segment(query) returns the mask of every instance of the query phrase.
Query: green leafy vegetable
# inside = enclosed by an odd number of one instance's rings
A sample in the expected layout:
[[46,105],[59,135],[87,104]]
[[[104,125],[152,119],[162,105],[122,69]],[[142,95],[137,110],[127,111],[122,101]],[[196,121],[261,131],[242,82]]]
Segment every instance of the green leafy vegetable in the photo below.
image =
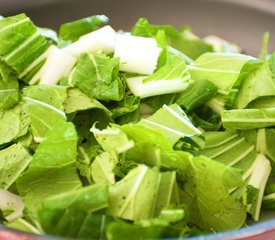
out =
[[79,59],[75,68],[71,74],[69,78],[69,82],[72,86],[76,86],[84,93],[91,98],[94,98],[98,100],[106,100],[104,101],[114,100],[118,101],[123,98],[125,89],[125,85],[123,77],[119,76],[118,72],[119,60],[116,58],[111,58],[105,55],[101,54],[94,54],[96,55],[88,54],[82,54]]
[[101,151],[101,147],[97,142],[93,134],[90,130],[94,124],[98,124],[96,126],[101,129],[106,128],[108,124],[112,121],[109,115],[108,115],[103,111],[99,109],[89,109],[91,110],[81,111],[72,116],[72,121],[76,128],[79,140],[78,141],[78,152],[76,166],[79,171],[81,176],[82,176],[89,182],[93,182],[91,172],[91,164],[96,157]]
[[63,104],[64,105],[64,109],[66,113],[73,113],[78,111],[82,111],[90,109],[94,109],[94,108],[103,110],[106,114],[111,115],[111,113],[105,106],[95,99],[92,99],[90,98],[79,90],[78,88],[69,88],[67,92],[67,97]]
[[244,190],[242,187],[234,190],[232,195],[240,195],[244,203],[247,207],[247,212],[252,215],[253,219],[258,220],[260,215],[260,209],[263,197],[263,192],[269,175],[271,170],[270,163],[264,155],[257,153],[258,147],[246,141],[245,137],[240,137],[237,133],[223,132],[208,132],[204,134],[206,142],[205,147],[198,153],[207,156],[228,166],[232,166],[243,171],[242,177],[246,182],[246,186]]
[[79,188],[81,184],[75,168],[77,149],[77,135],[74,127],[72,123],[59,123],[50,131],[44,141],[38,147],[33,157],[33,159],[28,169],[17,181],[17,187],[19,192],[22,196],[27,208],[34,214],[36,214],[44,198],[47,197],[64,192]]
[[180,92],[186,89],[191,82],[190,75],[186,67],[185,60],[179,55],[173,54],[169,54],[167,58],[167,63],[160,68],[149,77],[133,77],[127,79],[127,84],[130,89],[133,93],[133,94],[142,98],[158,95],[171,93]]
[[244,77],[253,69],[262,63],[258,60],[250,56],[246,55],[231,53],[205,53],[198,58],[194,63],[188,66],[190,72],[193,80],[201,80],[206,79],[208,80],[218,87],[218,93],[225,95],[225,99],[222,100],[222,102],[227,104],[229,108],[233,106],[231,105],[235,102],[236,94],[241,84]]
[[0,17],[0,222],[7,227],[27,232],[82,239],[109,239],[180,238],[241,228],[252,220],[259,221],[262,208],[274,209],[275,139],[275,84],[275,55],[268,51],[269,33],[264,33],[261,57],[257,58],[241,53],[240,47],[216,36],[198,38],[187,26],[177,29],[169,25],[153,25],[144,18],[140,18],[130,32],[116,31],[110,26],[101,26],[108,22],[108,18],[102,15],[96,15],[60,25],[58,34],[50,29],[37,27],[24,13],[9,17]]
[[0,22],[0,42],[1,40],[0,54],[5,62],[6,63],[19,74],[23,72],[35,59],[45,52],[49,45],[46,40],[39,32],[35,26],[28,17],[24,14],[19,14],[14,16],[1,19]]
[[195,59],[202,54],[206,52],[212,51],[212,46],[205,41],[197,37],[191,32],[189,28],[183,28],[179,31],[171,26],[167,25],[153,25],[149,23],[147,19],[141,17],[136,23],[132,30],[132,34],[139,36],[152,37],[156,36],[157,32],[160,30],[164,31],[169,45],[179,50],[185,54],[190,58]]
[[108,190],[107,185],[96,184],[91,186],[90,186],[79,189],[69,192],[62,193],[57,195],[51,196],[47,198],[43,201],[43,207],[47,209],[64,209],[73,208],[82,209],[88,212],[94,212],[101,209],[108,207]]
[[3,111],[0,117],[0,145],[4,144],[9,143],[17,138],[26,134],[27,133],[30,122],[30,121],[25,104],[20,103],[14,107],[7,110]]
[[267,58],[268,50],[269,34],[269,32],[265,32],[263,35],[262,42],[264,43],[262,43],[263,45],[261,51],[260,56],[259,58],[263,60],[265,60]]
[[30,116],[31,126],[32,133],[36,142],[42,142],[49,130],[51,130],[57,123],[66,121],[66,116],[63,110],[63,103],[66,97],[66,88],[61,86],[49,85],[35,85],[35,86],[24,88],[24,99],[26,103]]
[[172,146],[170,142],[164,137],[163,133],[159,130],[145,127],[141,125],[124,125],[119,128],[128,136],[130,140],[134,141],[134,147],[130,148],[126,153],[125,159],[129,161],[129,160],[137,163],[145,163],[146,165],[153,166],[159,168],[162,164],[163,159],[161,158],[161,154],[167,151],[172,151]]
[[23,144],[17,143],[19,144],[14,144],[0,151],[0,160],[1,158],[0,167],[0,173],[1,171],[0,180],[0,188],[2,189],[6,189],[10,187],[15,181],[18,177],[27,167],[31,161],[32,160],[32,156],[28,152],[22,145]]
[[274,118],[275,109],[273,108],[268,108],[264,109],[235,109],[233,110],[223,111],[221,116],[222,118],[223,126],[226,128],[240,129],[245,130],[257,128],[261,128],[273,126],[275,125],[275,116]]
[[25,232],[27,232],[37,234],[42,234],[42,231],[31,224],[22,218],[17,218],[17,219],[11,222],[8,222],[4,223],[4,225],[10,228]]
[[245,55],[238,54],[220,53],[205,53],[197,59],[193,64],[188,67],[193,79],[196,80],[201,80],[206,79],[210,81],[217,86],[219,90],[225,92],[230,90],[238,79],[242,69],[247,62],[250,61],[256,60],[255,58]]
[[59,31],[59,36],[62,41],[73,42],[77,40],[83,35],[96,30],[99,29],[102,24],[106,24],[109,20],[106,16],[102,15],[94,15],[96,16],[92,16],[67,23],[61,25]]
[[[166,178],[171,176],[164,173],[159,173],[151,169],[144,165],[140,165],[130,171],[125,177],[114,185],[110,187],[110,204],[107,210],[107,213],[120,218],[137,221],[138,220],[150,218],[160,211],[161,208],[166,207],[171,203],[172,198],[172,192],[175,179],[175,176],[170,179],[171,183],[166,184]],[[168,185],[170,189],[167,197],[167,192],[162,188]],[[146,198],[143,196],[146,195]]]
[[115,154],[119,154],[125,152],[134,146],[134,142],[131,140],[129,140],[126,134],[118,128],[114,127],[115,128],[108,128],[103,130],[99,130],[94,127],[90,130],[92,131],[96,139],[99,143],[105,152],[106,151]]
[[187,137],[191,138],[196,135],[200,135],[202,133],[195,127],[187,116],[177,104],[169,106],[165,105],[151,116],[145,119],[142,119],[139,124],[143,125],[150,128],[154,128],[162,131],[164,135],[170,142],[173,146],[181,137]]
[[12,107],[18,103],[19,99],[19,84],[16,76],[11,69],[1,62],[0,63],[0,110],[4,110],[9,108]]
[[121,239],[122,240],[126,240],[130,238],[134,240],[135,240],[143,238],[154,239],[161,237],[161,233],[164,227],[162,226],[147,226],[133,225],[128,223],[122,222],[117,222],[110,224],[110,225],[107,230],[107,233],[108,239],[113,240]]
[[103,152],[96,157],[91,165],[91,169],[92,179],[97,183],[106,183],[111,185],[115,183],[115,178],[114,169],[118,161],[116,157],[112,154],[107,152]]
[[217,93],[217,87],[209,81],[207,80],[197,80],[190,84],[188,88],[179,95],[176,102],[185,110],[188,112],[193,109],[202,105],[211,100]]
[[83,210],[75,209],[42,209],[39,214],[39,219],[41,220],[43,229],[49,234],[62,236],[70,238],[99,239],[105,239],[107,225],[111,223],[113,220],[111,217],[100,214],[95,214],[87,212]]
[[124,100],[122,100],[118,102],[113,102],[107,107],[110,109],[111,109],[113,117],[116,118],[135,112],[137,110],[138,110],[140,102],[140,98],[126,93],[123,99]]
[[239,93],[236,102],[236,108],[244,108],[251,102],[259,98],[270,96],[274,96],[275,88],[275,81],[274,79],[275,73],[273,68],[272,65],[275,60],[275,55],[272,55],[269,60],[267,60],[264,64],[257,68],[253,71],[245,78],[239,91]]
[[254,145],[257,152],[262,154],[271,161],[270,162],[272,169],[271,175],[274,176],[274,168],[273,168],[275,160],[275,154],[274,150],[273,145],[275,134],[274,129],[272,128],[264,128],[260,129],[256,129],[244,131],[239,132],[246,138],[246,139],[249,143]]
[[202,229],[214,230],[215,231],[227,230],[241,227],[243,225],[246,218],[246,209],[238,200],[231,196],[228,192],[231,188],[240,186],[242,185],[242,181],[240,172],[205,157],[196,157],[191,160],[185,172],[186,184],[182,186],[182,194],[181,192],[182,201],[188,206],[190,218],[190,221],[197,226]]

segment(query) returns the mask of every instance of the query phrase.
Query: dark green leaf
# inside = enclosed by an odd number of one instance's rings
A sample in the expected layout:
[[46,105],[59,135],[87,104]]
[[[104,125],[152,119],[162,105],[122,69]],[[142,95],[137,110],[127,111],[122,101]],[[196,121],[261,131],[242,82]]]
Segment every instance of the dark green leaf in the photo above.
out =
[[118,72],[118,68],[120,63],[118,58],[111,58],[103,54],[97,54],[93,55],[91,54],[83,53],[78,60],[77,64],[71,74],[69,78],[69,83],[73,86],[77,87],[84,93],[91,98],[107,101],[112,100],[119,101],[123,98],[125,90],[125,82],[122,76],[119,76]]
[[0,110],[4,110],[14,106],[19,100],[19,86],[18,81],[16,76],[10,68],[1,62],[0,63]]
[[217,88],[214,84],[207,80],[199,80],[190,84],[188,88],[177,97],[177,104],[179,104],[182,108],[188,112],[193,109],[203,105],[210,100],[215,96],[217,92]]
[[50,130],[44,141],[39,145],[33,157],[33,159],[28,169],[17,181],[17,187],[19,192],[23,197],[26,206],[34,215],[40,207],[44,198],[57,194],[75,189],[80,187],[81,183],[77,174],[75,166],[77,150],[77,134],[72,123],[59,123],[51,130]]
[[71,22],[66,23],[61,25],[59,31],[59,37],[62,41],[69,42],[73,42],[77,40],[83,35],[96,30],[100,28],[101,25],[106,24],[109,20],[106,16],[102,15],[94,15],[96,16],[92,16],[85,18],[84,18]]
[[181,186],[182,190],[182,202],[187,205],[188,209],[189,221],[204,230],[212,230],[217,231],[228,230],[238,228],[244,224],[246,217],[246,207],[242,205],[239,201],[230,196],[229,191],[232,187],[242,186],[241,174],[237,171],[222,164],[216,162],[205,157],[197,157],[189,160],[189,165],[186,170],[185,175],[185,183]]
[[182,30],[178,30],[173,27],[169,25],[153,25],[149,23],[147,19],[141,17],[136,23],[132,30],[132,34],[134,35],[148,37],[155,37],[157,33],[160,29],[164,31],[167,39],[168,45],[169,45],[179,50],[185,54],[190,58],[195,59],[202,54],[206,52],[213,51],[212,46],[205,41],[197,37],[191,32],[189,28],[183,28]]

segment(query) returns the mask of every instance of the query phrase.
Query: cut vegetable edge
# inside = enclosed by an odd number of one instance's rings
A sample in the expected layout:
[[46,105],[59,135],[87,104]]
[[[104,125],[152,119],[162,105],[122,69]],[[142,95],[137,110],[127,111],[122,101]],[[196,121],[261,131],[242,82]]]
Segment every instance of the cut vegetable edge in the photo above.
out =
[[79,40],[63,48],[64,51],[76,57],[79,57],[81,53],[85,52],[88,53],[94,53],[98,51],[101,51],[105,53],[111,53],[114,51],[116,39],[116,33],[114,29],[111,26],[107,25],[97,30],[82,36]]
[[145,82],[144,84],[143,80],[148,76],[140,76],[136,77],[133,77],[126,80],[128,86],[130,90],[135,96],[139,96],[141,98],[145,98],[147,97],[159,95],[172,93],[176,93],[184,91],[189,85],[190,84],[185,82],[181,79],[169,80],[161,80]]

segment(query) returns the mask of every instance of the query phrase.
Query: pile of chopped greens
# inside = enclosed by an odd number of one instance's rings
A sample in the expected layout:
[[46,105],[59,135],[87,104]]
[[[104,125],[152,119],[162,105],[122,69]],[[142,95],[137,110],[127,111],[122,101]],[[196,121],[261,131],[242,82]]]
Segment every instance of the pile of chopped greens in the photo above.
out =
[[108,17],[99,15],[63,24],[57,33],[50,29],[36,27],[24,13],[0,19],[0,222],[8,227],[33,233],[54,235],[72,238],[121,240],[128,239],[176,238],[242,228],[250,220],[258,221],[261,215],[261,209],[275,209],[275,169],[275,55],[267,52],[268,34],[264,34],[262,51],[259,58],[242,54],[239,47],[214,36],[202,39],[193,34],[190,28],[184,27],[180,30],[168,25],[153,25],[143,18],[139,19],[130,32],[116,31],[108,24]]

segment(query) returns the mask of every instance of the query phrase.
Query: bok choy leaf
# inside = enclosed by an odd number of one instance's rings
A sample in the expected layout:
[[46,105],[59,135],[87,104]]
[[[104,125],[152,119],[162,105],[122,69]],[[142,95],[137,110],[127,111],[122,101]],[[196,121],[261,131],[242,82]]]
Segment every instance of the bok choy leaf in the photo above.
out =
[[17,74],[21,74],[26,69],[42,54],[46,51],[49,45],[45,37],[41,35],[36,27],[28,17],[24,14],[19,14],[14,16],[1,19],[0,22],[0,42],[1,40],[0,54],[5,63],[13,69]]
[[[206,143],[204,148],[198,153],[230,166],[243,171],[242,178],[246,181],[246,185],[245,189],[239,188],[239,190],[234,189],[233,194],[240,194],[242,199],[247,207],[247,212],[251,214],[253,219],[258,220],[260,215],[260,208],[262,203],[264,190],[271,171],[270,161],[262,154],[257,153],[255,145],[252,144],[246,141],[245,137],[240,137],[237,133],[223,132],[208,132],[204,134]],[[255,190],[251,193],[251,187]]]
[[223,111],[221,115],[222,121],[225,128],[237,129],[246,130],[250,129],[259,128],[270,127],[275,125],[275,108],[267,108],[263,109],[235,109],[231,110]]
[[98,100],[110,101],[111,100],[119,101],[123,98],[125,90],[125,84],[123,76],[119,74],[118,70],[119,64],[119,58],[110,58],[109,56],[102,54],[93,54],[95,55],[85,53],[80,56],[76,66],[71,73],[69,77],[69,84],[72,86],[78,87],[81,91],[91,98],[94,98]]
[[167,57],[166,63],[151,75],[147,77],[142,76],[127,78],[127,84],[129,88],[133,94],[142,98],[146,98],[146,97],[164,94],[181,92],[187,88],[192,81],[186,65],[185,59],[181,55],[170,53]]
[[32,159],[32,157],[30,153],[24,147],[21,143],[17,143],[10,146],[0,151],[0,160],[1,158],[0,167],[0,173],[1,171],[0,180],[0,188],[3,189],[7,189],[16,181],[19,176],[28,166]]
[[201,80],[205,79],[211,82],[218,87],[218,93],[226,97],[220,101],[222,102],[231,108],[235,101],[238,90],[242,82],[244,77],[252,70],[259,66],[262,62],[250,56],[241,54],[231,53],[205,53],[198,58],[194,63],[188,66],[191,75],[193,80]]
[[77,41],[80,37],[90,32],[92,32],[99,29],[102,24],[106,24],[109,20],[107,16],[101,15],[94,15],[96,16],[92,16],[84,18],[71,22],[66,23],[61,25],[59,29],[59,37],[62,43],[66,42],[66,44]]
[[212,46],[202,39],[199,38],[192,33],[190,29],[186,27],[178,30],[173,27],[169,25],[156,25],[150,24],[148,20],[144,18],[140,18],[135,24],[132,30],[132,34],[138,36],[151,37],[155,37],[160,30],[164,31],[168,44],[172,47],[180,51],[192,59],[195,59],[202,54],[206,52],[213,51]]
[[31,129],[33,135],[36,142],[42,142],[45,138],[49,130],[50,130],[58,123],[66,121],[66,117],[65,113],[63,109],[63,103],[66,97],[66,88],[62,86],[48,85],[35,85],[24,89],[24,97],[30,117]]
[[259,98],[267,97],[272,96],[273,98],[275,91],[275,74],[274,70],[275,60],[275,55],[272,55],[265,63],[251,72],[244,80],[239,91],[239,93],[236,102],[236,108],[245,108],[251,102]]
[[157,129],[163,132],[164,136],[165,136],[173,146],[180,138],[186,137],[191,138],[195,136],[201,135],[201,131],[195,127],[188,117],[183,111],[177,104],[174,104],[170,106],[165,105],[160,109],[149,117],[141,120],[139,124],[149,128]]
[[5,63],[0,62],[0,110],[4,110],[12,107],[16,105],[19,101],[19,83],[16,74],[12,71],[13,70],[4,64]]
[[33,157],[33,159],[27,171],[18,178],[16,183],[19,193],[23,196],[23,200],[26,206],[35,217],[42,204],[44,198],[76,189],[81,187],[82,185],[75,168],[77,151],[77,134],[72,123],[67,123],[61,122],[49,131],[45,139],[38,147]]
[[275,159],[275,107],[275,55],[268,52],[268,34],[264,34],[262,52],[259,58],[239,53],[241,48],[220,38],[199,38],[186,26],[177,29],[169,25],[154,25],[144,18],[140,18],[130,32],[116,31],[107,24],[108,18],[102,15],[96,15],[60,25],[59,34],[50,29],[37,27],[24,13],[9,17],[0,17],[0,223],[8,227],[33,233],[57,235],[62,237],[88,239],[108,239],[183,238],[200,234],[237,229],[248,224],[248,219],[259,221],[262,208],[274,209],[274,189]]

